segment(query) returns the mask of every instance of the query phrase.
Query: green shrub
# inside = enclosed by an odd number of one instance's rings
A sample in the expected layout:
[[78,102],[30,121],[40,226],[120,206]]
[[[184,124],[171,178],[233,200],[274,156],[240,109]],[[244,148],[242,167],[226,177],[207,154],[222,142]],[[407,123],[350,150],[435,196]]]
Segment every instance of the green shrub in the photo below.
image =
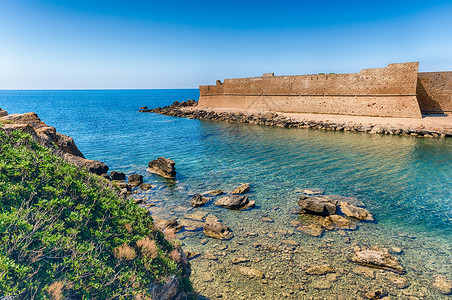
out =
[[[56,156],[48,149],[41,146],[29,135],[18,131],[7,134],[0,128],[0,297],[9,295],[27,299],[32,298],[43,299],[67,297],[90,299],[132,298],[137,295],[146,296],[151,283],[161,282],[171,274],[181,275],[181,268],[170,257],[173,246],[165,240],[162,233],[158,230],[154,229],[152,219],[147,212],[130,201],[119,198],[108,181],[80,169]],[[142,250],[143,244],[154,243],[150,250]],[[190,290],[190,284],[182,285]]]

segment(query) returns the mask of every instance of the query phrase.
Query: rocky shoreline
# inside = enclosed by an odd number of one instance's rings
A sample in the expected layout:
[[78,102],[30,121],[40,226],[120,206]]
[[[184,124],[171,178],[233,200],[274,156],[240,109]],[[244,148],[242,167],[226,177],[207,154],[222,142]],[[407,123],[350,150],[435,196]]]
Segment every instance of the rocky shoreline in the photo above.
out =
[[149,109],[146,107],[141,107],[139,112],[149,112],[161,114],[169,116],[208,120],[261,125],[266,126],[274,126],[286,128],[300,128],[315,129],[331,131],[346,131],[376,134],[395,135],[420,137],[431,138],[443,138],[452,136],[452,132],[410,128],[409,126],[399,126],[363,124],[355,124],[314,120],[297,120],[274,112],[256,113],[231,112],[221,111],[216,112],[208,109],[196,108],[197,102],[193,100],[189,100],[181,102],[176,101],[168,106]]

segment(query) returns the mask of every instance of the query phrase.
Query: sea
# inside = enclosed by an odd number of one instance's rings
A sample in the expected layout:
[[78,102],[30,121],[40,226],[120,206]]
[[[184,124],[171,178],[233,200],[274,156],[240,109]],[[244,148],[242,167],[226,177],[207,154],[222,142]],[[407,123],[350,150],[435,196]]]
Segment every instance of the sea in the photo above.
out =
[[[177,235],[183,248],[200,254],[191,260],[193,285],[204,299],[332,299],[359,299],[368,292],[380,288],[395,299],[451,299],[432,285],[438,277],[452,279],[452,138],[424,138],[315,130],[296,128],[292,129],[172,117],[151,113],[139,113],[139,107],[153,108],[189,99],[198,100],[200,91],[194,89],[163,89],[155,90],[0,90],[0,107],[10,114],[36,112],[44,123],[56,127],[58,132],[71,136],[86,158],[103,161],[112,170],[144,176],[144,181],[155,186],[147,192],[139,190],[134,196],[144,198],[154,219],[182,219],[195,212],[214,215],[230,227],[235,237],[226,241],[207,238],[201,230],[182,230]],[[356,231],[327,231],[320,237],[313,237],[297,230],[291,225],[291,221],[305,222],[297,213],[297,201],[304,189],[321,189],[325,194],[353,197],[374,215],[375,222],[359,222]],[[256,202],[256,208],[240,211],[231,211],[214,205],[215,198],[202,208],[192,209],[189,201],[195,194],[218,189],[229,191],[243,183],[250,183],[251,189],[247,196]],[[398,275],[388,271],[371,269],[366,273],[349,259],[356,247],[384,247],[400,261],[407,271],[406,275]],[[175,180],[164,179],[147,171],[148,162],[161,156],[175,160],[177,174]],[[308,275],[304,270],[318,264],[329,265],[335,271],[325,275]],[[264,278],[249,278],[243,275],[243,268],[259,269]],[[235,264],[233,258],[239,258],[244,262]]]

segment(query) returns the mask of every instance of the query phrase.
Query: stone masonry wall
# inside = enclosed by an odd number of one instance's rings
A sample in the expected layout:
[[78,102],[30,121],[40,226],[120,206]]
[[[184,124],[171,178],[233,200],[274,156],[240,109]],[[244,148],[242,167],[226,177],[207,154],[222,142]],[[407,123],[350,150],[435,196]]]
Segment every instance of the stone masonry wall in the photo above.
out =
[[199,106],[203,107],[244,109],[260,111],[293,112],[355,115],[370,116],[422,118],[416,94],[418,67],[419,63],[390,64],[387,68],[371,69],[365,69],[358,73],[348,74],[331,74],[284,76],[274,76],[270,73],[262,77],[233,79],[227,79],[222,83],[218,81],[216,85],[200,86],[200,93]]
[[452,72],[423,72],[418,74],[418,79],[417,92],[419,104],[422,112],[429,113],[452,114]]

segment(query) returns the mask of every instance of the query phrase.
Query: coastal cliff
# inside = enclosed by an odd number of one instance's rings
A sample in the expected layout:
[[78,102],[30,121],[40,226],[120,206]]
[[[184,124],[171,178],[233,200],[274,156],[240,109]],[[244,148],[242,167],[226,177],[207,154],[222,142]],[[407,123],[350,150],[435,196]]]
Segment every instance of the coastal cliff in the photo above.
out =
[[48,299],[79,298],[103,299],[110,298],[161,299],[187,299],[193,296],[189,280],[190,268],[183,250],[175,243],[171,243],[155,225],[148,212],[135,204],[133,200],[120,196],[120,191],[108,180],[96,175],[107,172],[108,167],[103,163],[86,159],[70,137],[56,132],[55,128],[48,126],[34,113],[18,115],[3,115],[0,120],[0,238],[2,242],[0,248],[0,297]]

